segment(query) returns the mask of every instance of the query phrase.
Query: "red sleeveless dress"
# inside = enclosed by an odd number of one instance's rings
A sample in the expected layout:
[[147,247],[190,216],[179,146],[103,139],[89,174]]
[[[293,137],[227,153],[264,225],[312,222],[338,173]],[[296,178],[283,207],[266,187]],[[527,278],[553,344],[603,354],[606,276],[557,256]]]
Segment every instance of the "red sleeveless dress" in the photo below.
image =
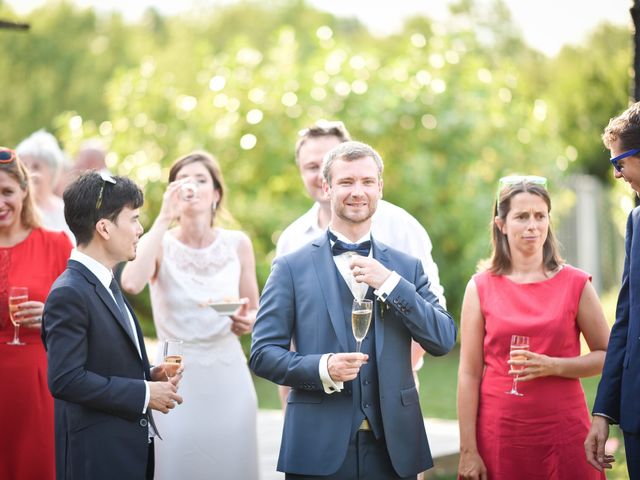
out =
[[511,389],[512,377],[507,374],[511,335],[530,336],[530,351],[556,357],[571,357],[580,355],[579,331],[576,320],[581,294],[590,275],[566,264],[554,277],[538,283],[517,284],[505,277],[485,272],[473,276],[478,290],[481,308],[485,320],[484,355],[485,370],[481,381],[477,423],[477,440],[479,452],[488,470],[488,480],[511,480],[515,479],[536,480],[598,480],[606,477],[587,463],[583,444],[590,426],[585,396],[579,380],[559,377],[544,377],[517,384],[521,397],[505,394]]
[[2,392],[0,396],[0,479],[15,480],[53,480],[55,476],[54,435],[54,415],[53,400],[47,385],[47,368],[46,353],[40,337],[40,329],[21,327],[19,331],[20,340],[27,344],[23,346],[12,346],[5,344],[13,339],[14,329],[8,315],[8,290],[10,286],[23,286],[29,288],[29,299],[44,302],[54,281],[64,270],[72,248],[71,242],[64,232],[55,232],[37,228],[32,231],[26,239],[11,248],[0,247],[0,369],[2,373]]

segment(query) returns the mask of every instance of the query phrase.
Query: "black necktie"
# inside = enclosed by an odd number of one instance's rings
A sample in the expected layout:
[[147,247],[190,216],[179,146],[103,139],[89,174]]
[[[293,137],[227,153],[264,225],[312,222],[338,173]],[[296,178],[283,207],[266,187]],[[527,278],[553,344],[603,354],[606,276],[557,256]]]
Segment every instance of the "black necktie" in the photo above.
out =
[[361,243],[355,244],[344,242],[338,239],[333,233],[329,231],[329,237],[334,243],[332,247],[332,252],[334,256],[339,255],[346,252],[352,252],[364,256],[368,256],[371,248],[371,241],[369,240]]
[[134,338],[129,317],[122,293],[115,278],[113,277],[109,287],[116,301],[118,307],[122,315],[123,320],[127,326],[127,332]]

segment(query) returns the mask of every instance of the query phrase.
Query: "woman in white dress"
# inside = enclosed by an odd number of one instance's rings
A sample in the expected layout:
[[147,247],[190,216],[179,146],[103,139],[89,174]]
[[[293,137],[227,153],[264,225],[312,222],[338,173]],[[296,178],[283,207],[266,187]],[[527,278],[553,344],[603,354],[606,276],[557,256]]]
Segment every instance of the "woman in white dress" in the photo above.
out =
[[[169,415],[154,418],[162,439],[155,442],[155,480],[174,479],[255,479],[259,478],[256,428],[257,400],[253,384],[239,340],[240,336],[251,332],[258,304],[258,290],[253,249],[250,239],[242,232],[219,228],[214,225],[224,194],[223,178],[216,161],[206,152],[194,152],[176,161],[172,166],[160,213],[148,233],[140,239],[136,259],[127,264],[122,274],[122,286],[128,293],[138,293],[149,283],[155,324],[159,342],[156,363],[162,363],[162,345],[164,339],[180,339],[184,341],[183,352],[185,371],[179,390],[185,401]],[[240,299],[246,303],[230,316],[219,314],[207,304]]]

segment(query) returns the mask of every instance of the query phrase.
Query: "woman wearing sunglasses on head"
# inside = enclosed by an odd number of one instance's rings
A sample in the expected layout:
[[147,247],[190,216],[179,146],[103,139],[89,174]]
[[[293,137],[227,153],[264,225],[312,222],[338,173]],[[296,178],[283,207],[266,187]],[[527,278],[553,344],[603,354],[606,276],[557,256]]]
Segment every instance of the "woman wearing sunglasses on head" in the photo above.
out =
[[[590,275],[563,262],[560,257],[550,223],[551,202],[544,177],[512,177],[501,178],[491,227],[493,251],[485,267],[468,282],[463,302],[461,318],[461,354],[458,378],[458,409],[460,429],[460,453],[459,478],[492,480],[529,479],[564,480],[604,479],[604,474],[596,471],[586,461],[583,444],[589,427],[589,415],[579,378],[596,375],[602,370],[609,331],[596,293],[590,281]],[[580,355],[580,336],[582,332],[591,352]]]
[[[40,338],[40,332],[44,302],[53,282],[64,269],[72,248],[69,238],[62,232],[49,231],[42,228],[35,206],[29,173],[14,151],[0,146],[0,369],[3,374],[2,400],[0,406],[0,479],[55,479],[53,416],[53,400],[47,387],[46,354]],[[12,306],[10,316],[10,299]]]

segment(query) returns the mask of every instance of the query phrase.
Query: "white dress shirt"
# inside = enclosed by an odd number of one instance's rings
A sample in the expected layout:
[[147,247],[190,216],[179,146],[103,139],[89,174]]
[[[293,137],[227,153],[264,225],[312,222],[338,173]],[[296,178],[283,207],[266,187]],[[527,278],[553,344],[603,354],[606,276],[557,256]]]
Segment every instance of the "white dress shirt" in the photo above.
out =
[[[70,256],[70,260],[75,260],[83,265],[95,275],[114,301],[114,305],[119,309],[114,296],[109,287],[113,277],[112,271],[102,264],[93,258],[83,253],[76,249],[73,249]],[[130,311],[127,307],[127,316],[130,323],[131,330],[135,339],[135,344],[139,354],[142,357],[140,345],[134,321]],[[145,415],[150,399],[150,394],[149,385],[145,379],[145,399],[142,412]]]
[[[345,252],[341,254],[332,256],[338,270],[354,297],[354,299],[362,300],[365,296],[368,289],[369,285],[363,282],[356,281],[352,273],[351,266],[351,259],[355,254],[351,252]],[[328,359],[334,353],[328,353],[321,356],[319,367],[319,372],[323,385],[324,391],[329,394],[343,390],[343,382],[333,380],[328,371]],[[379,289],[374,290],[374,294],[378,297],[379,300],[384,302],[387,297],[399,283],[400,277],[397,272],[392,271],[388,278],[382,284]],[[365,235],[356,242],[352,242],[341,234],[330,229],[333,234],[340,240],[346,243],[360,243],[371,240],[371,236],[370,232]],[[330,239],[331,247],[333,247],[334,241]],[[372,251],[370,250],[368,257],[372,257]]]
[[[446,301],[444,295],[444,290],[440,282],[438,268],[431,255],[432,244],[428,234],[422,225],[404,209],[381,199],[372,218],[371,235],[378,241],[420,259],[430,282],[430,289],[437,297],[442,307],[446,309]],[[280,256],[294,251],[319,237],[325,230],[318,225],[319,204],[315,202],[312,208],[288,226],[279,237],[276,247],[276,256]]]

